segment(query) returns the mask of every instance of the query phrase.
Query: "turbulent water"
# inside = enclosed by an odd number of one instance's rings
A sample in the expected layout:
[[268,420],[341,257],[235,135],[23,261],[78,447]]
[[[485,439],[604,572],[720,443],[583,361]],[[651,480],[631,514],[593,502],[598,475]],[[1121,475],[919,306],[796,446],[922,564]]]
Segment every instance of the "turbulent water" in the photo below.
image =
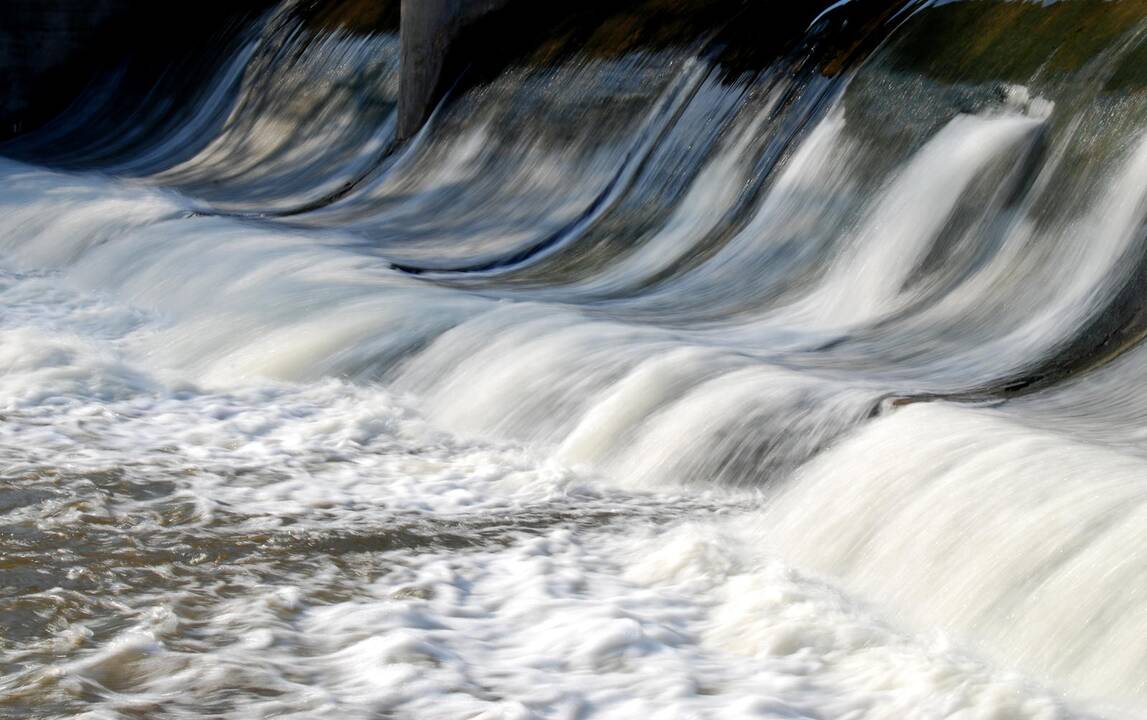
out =
[[1147,92],[1139,80],[1147,13],[1131,2],[980,2],[908,5],[882,18],[866,41],[821,42],[847,24],[831,10],[779,59],[747,69],[730,63],[711,36],[614,50],[540,51],[455,91],[415,139],[394,142],[399,46],[394,32],[306,20],[290,3],[161,73],[132,67],[93,87],[56,121],[0,149],[0,316],[0,716],[16,718],[1012,718],[1133,717],[1147,706],[1147,319]]

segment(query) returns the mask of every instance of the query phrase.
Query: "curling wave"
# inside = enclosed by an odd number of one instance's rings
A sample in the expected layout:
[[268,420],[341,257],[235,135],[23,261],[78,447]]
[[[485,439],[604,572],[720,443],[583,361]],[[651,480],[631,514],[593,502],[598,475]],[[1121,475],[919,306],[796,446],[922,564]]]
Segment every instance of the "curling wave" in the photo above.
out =
[[[499,73],[462,81],[413,140],[394,140],[400,42],[394,29],[316,18],[306,3],[287,3],[172,68],[132,107],[124,95],[133,67],[89,89],[67,114],[1,147],[0,402],[4,462],[0,498],[16,594],[0,607],[22,630],[0,645],[9,704],[65,716],[88,701],[125,716],[159,706],[177,717],[206,703],[222,716],[394,712],[413,717],[711,716],[716,717],[1059,717],[1140,711],[1146,702],[1147,422],[1144,280],[1147,276],[1147,101],[1140,63],[1147,19],[1138,2],[905,4],[866,23],[840,3],[766,62],[746,63],[725,28],[615,48],[631,17],[605,12],[524,52]],[[71,562],[38,560],[57,546]]]

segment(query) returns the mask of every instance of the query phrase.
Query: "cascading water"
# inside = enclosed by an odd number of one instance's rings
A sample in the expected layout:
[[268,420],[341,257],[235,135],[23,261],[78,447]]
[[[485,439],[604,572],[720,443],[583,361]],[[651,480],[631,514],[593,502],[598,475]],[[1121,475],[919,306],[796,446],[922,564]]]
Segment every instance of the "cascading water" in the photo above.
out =
[[[161,73],[130,67],[95,84],[55,121],[0,146],[0,501],[0,717],[665,718],[1130,718],[1147,708],[1147,423],[1144,288],[1147,208],[1147,6],[1136,1],[904,3],[865,26],[840,2],[768,62],[750,62],[725,27],[630,42],[634,12],[599,13],[521,53],[498,73],[464,77],[413,140],[395,141],[399,40],[390,17],[362,24],[291,1]],[[124,93],[155,76],[151,91]]]

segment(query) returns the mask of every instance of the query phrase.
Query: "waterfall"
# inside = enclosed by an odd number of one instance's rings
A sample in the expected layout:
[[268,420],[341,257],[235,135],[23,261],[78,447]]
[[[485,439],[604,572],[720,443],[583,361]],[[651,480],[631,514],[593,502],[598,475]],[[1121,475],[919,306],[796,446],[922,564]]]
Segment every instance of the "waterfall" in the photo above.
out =
[[1142,292],[1147,264],[1147,95],[1140,62],[1145,12],[1137,2],[1022,3],[981,0],[918,4],[859,26],[838,2],[776,55],[762,59],[726,28],[699,28],[685,39],[631,35],[639,10],[591,12],[518,53],[496,73],[465,75],[414,138],[395,140],[401,43],[395,28],[317,18],[310,3],[286,2],[162,70],[129,66],[91,86],[58,119],[0,145],[0,579],[0,711],[28,717],[583,717],[1131,717],[1147,707],[1147,406]]

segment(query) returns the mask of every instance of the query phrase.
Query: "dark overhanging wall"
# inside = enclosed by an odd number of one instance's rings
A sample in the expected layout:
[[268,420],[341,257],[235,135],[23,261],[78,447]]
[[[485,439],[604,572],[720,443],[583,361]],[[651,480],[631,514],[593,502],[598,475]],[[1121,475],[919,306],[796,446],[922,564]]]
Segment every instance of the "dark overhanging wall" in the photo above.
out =
[[[829,0],[401,0],[402,68],[397,135],[403,141],[416,133],[451,87],[482,82],[543,45],[552,54],[568,51],[610,56],[645,47],[691,44],[708,37],[716,59],[731,74],[760,69],[803,41],[810,24],[837,1]],[[824,58],[823,73],[835,74],[870,50],[899,11],[923,0],[854,0],[833,10],[836,31],[824,38],[830,47],[819,47],[816,52]]]
[[0,4],[0,139],[35,125],[58,110],[80,89],[84,74],[74,71],[86,62],[94,47],[102,43],[101,36],[112,32],[111,28],[132,8],[132,0],[3,0]]
[[[808,25],[832,0],[791,2],[759,0],[401,0],[402,69],[397,133],[401,141],[416,133],[448,90],[458,83],[478,83],[497,74],[506,64],[525,57],[542,45],[561,46],[570,51],[609,55],[644,47],[695,41],[701,35],[716,37],[723,54],[720,60],[734,72],[761,67],[802,37]],[[250,15],[274,5],[276,0],[202,0],[193,4],[160,3],[155,0],[0,0],[0,140],[37,126],[63,110],[88,83],[132,54],[145,60],[135,65],[159,69],[175,54],[206,45],[221,28],[249,21]],[[347,15],[341,21],[393,15],[398,0],[307,0],[298,6],[305,13]],[[853,0],[837,12],[859,28],[914,0]]]
[[199,0],[194,3],[176,3],[153,0],[0,0],[0,141],[35,128],[62,112],[91,82],[105,76],[131,56],[143,61],[136,65],[152,67],[156,73],[162,72],[164,60],[182,53],[194,52],[224,30],[235,29],[272,4],[272,0]]
[[[113,72],[127,60],[136,58],[135,69],[151,67],[157,74],[180,53],[189,54],[205,48],[224,31],[235,31],[255,15],[276,5],[279,0],[199,0],[193,3],[175,3],[156,0],[0,0],[0,141],[37,128],[66,109],[88,85]],[[338,27],[352,32],[397,29],[399,0],[303,0],[294,8],[300,15],[319,26]],[[464,16],[459,7],[474,5],[473,0],[459,0],[450,17]],[[479,0],[479,4],[495,5],[491,0]],[[430,6],[438,0],[418,0],[425,3]]]

